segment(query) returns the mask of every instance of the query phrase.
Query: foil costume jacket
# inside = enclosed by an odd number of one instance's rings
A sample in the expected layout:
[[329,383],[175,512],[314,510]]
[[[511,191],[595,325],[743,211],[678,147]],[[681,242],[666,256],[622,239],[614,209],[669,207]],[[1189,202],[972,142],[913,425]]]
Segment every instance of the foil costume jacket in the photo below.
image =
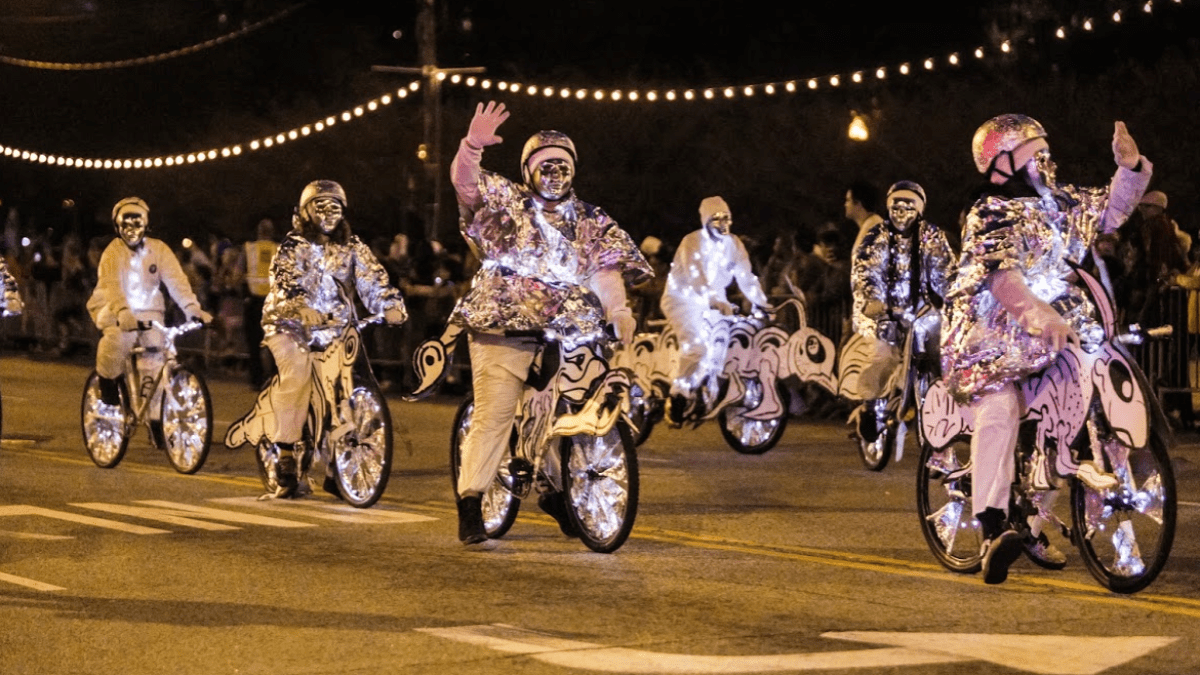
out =
[[1072,264],[1081,264],[1097,235],[1114,231],[1129,217],[1149,182],[1153,166],[1143,156],[1139,172],[1119,168],[1108,188],[1087,188],[1058,184],[1052,197],[983,197],[973,206],[965,220],[960,268],[948,295],[948,315],[942,335],[942,368],[952,395],[964,402],[980,395],[995,392],[1005,384],[1041,370],[1054,361],[1058,354],[1037,337],[1031,336],[989,291],[989,275],[1004,269],[1017,269],[1034,295],[1051,305],[1078,335],[1085,349],[1103,340],[1103,331],[1094,316],[1094,307],[1080,287],[1072,282]]
[[682,239],[671,266],[661,303],[664,315],[678,332],[688,332],[692,329],[703,331],[705,325],[703,317],[705,311],[727,301],[726,290],[735,280],[742,294],[754,305],[765,308],[769,303],[758,279],[754,274],[747,250],[741,240],[732,235],[712,236],[705,227],[688,234]]
[[[876,321],[863,312],[870,301],[877,301],[888,309],[890,315],[911,324],[914,320],[921,301],[928,301],[931,293],[944,300],[958,261],[943,230],[921,219],[912,225],[909,233],[896,232],[889,221],[879,221],[869,225],[862,231],[855,246],[851,261],[852,309],[852,329],[865,338],[886,339]],[[914,290],[911,284],[915,261],[920,287]]]
[[[404,301],[399,290],[389,285],[386,271],[370,250],[357,236],[351,235],[345,244],[333,242],[318,244],[307,239],[296,230],[292,230],[280,246],[271,265],[270,290],[264,302],[262,324],[266,337],[282,333],[289,334],[302,344],[311,344],[319,349],[329,345],[353,316],[354,291],[369,312],[379,313],[392,308],[400,310],[407,317]],[[300,310],[304,306],[328,315],[335,327],[312,330],[301,321]]]
[[200,305],[180,264],[174,253],[166,243],[156,238],[145,237],[137,249],[130,249],[121,238],[117,237],[110,242],[102,253],[97,272],[97,284],[87,303],[87,308],[97,328],[102,329],[117,324],[119,312],[123,309],[130,309],[135,315],[150,312],[160,315],[166,310],[162,287],[166,287],[172,298],[187,315],[199,309]]
[[[526,185],[516,183],[494,173],[478,170],[478,203],[469,193],[471,188],[456,181],[462,215],[460,231],[482,264],[469,290],[454,308],[450,320],[479,333],[501,334],[509,330],[550,330],[563,337],[584,339],[601,334],[606,322],[605,309],[589,282],[597,272],[607,269],[619,269],[626,283],[635,283],[654,274],[631,237],[600,208],[580,201],[573,192],[549,209]],[[455,163],[472,162],[478,167],[479,155],[464,158],[462,147]]]

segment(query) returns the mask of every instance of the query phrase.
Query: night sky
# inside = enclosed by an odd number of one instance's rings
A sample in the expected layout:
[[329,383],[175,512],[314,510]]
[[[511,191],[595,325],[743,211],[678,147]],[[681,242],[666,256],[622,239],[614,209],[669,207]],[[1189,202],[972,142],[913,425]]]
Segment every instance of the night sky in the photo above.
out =
[[[548,101],[446,85],[444,92],[443,162],[461,135],[475,102],[494,95],[508,102],[515,115],[501,132],[509,141],[485,157],[485,166],[512,175],[521,141],[540,126],[568,129],[580,144],[581,160],[596,158],[604,175],[585,174],[598,166],[582,164],[578,185],[638,232],[657,220],[668,230],[692,227],[693,201],[705,191],[728,190],[754,218],[816,221],[840,208],[840,188],[857,172],[876,163],[882,188],[901,170],[930,173],[929,182],[954,182],[943,175],[971,167],[960,146],[948,160],[927,167],[897,140],[875,160],[858,149],[820,149],[838,155],[828,178],[816,173],[797,177],[821,191],[808,207],[792,207],[774,198],[780,188],[733,184],[760,167],[777,181],[781,172],[819,172],[823,159],[797,156],[816,147],[778,147],[780,157],[770,157],[769,138],[739,143],[739,127],[763,136],[762,126],[826,112],[842,130],[850,108],[877,108],[877,119],[900,120],[891,101],[921,99],[925,84],[945,99],[946,124],[922,123],[922,129],[946,129],[948,143],[962,144],[981,119],[954,119],[963,99],[1012,91],[1015,104],[1025,104],[1024,90],[1068,70],[1086,86],[1115,62],[1142,61],[1151,68],[1166,44],[1184,45],[1186,57],[1195,58],[1195,0],[1162,0],[1155,20],[1137,15],[1138,3],[1016,0],[954,3],[796,2],[705,2],[612,0],[471,2],[456,0],[437,3],[438,61],[443,66],[483,66],[493,79],[590,88],[698,88],[819,77],[963,52],[1006,36],[1039,59],[984,66],[794,98],[793,108],[757,111],[750,103],[656,109]],[[273,0],[26,0],[0,5],[0,56],[73,63],[131,59],[196,45],[293,8],[286,17],[236,39],[184,56],[126,68],[57,71],[0,64],[0,144],[66,155],[139,157],[229,145],[301,125],[371,99],[410,78],[371,71],[372,64],[419,66],[415,23],[417,0],[394,3]],[[320,175],[346,182],[360,223],[384,229],[416,201],[427,180],[414,154],[422,135],[419,96],[374,118],[361,120],[315,139],[241,158],[163,171],[111,172],[44,167],[0,156],[0,199],[50,223],[62,198],[76,201],[84,228],[126,192],[143,194],[182,229],[202,227],[225,236],[239,236],[260,213],[285,214],[303,184]],[[1117,36],[1063,48],[1046,33],[1057,22],[1078,22],[1083,7],[1099,16],[1119,7],[1133,12],[1118,32],[1102,20],[1096,33]],[[1082,131],[1101,140],[1126,105],[1099,103],[1101,120]],[[714,181],[679,178],[713,164]],[[1001,97],[987,114],[1008,112]],[[445,209],[443,228],[453,227],[452,209]],[[662,154],[679,156],[680,166],[662,162]],[[665,192],[646,191],[646,183],[662,183]],[[1194,101],[1165,101],[1195,110]],[[913,136],[913,122],[895,136]],[[958,207],[946,201],[942,213],[956,213]],[[1194,189],[1178,199],[1195,204]],[[1063,125],[1059,137],[1080,125]]]

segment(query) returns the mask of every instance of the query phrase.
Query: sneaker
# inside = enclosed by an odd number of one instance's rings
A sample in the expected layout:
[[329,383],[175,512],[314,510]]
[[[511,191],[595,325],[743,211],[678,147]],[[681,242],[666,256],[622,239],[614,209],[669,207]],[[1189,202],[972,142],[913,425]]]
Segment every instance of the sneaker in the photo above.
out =
[[274,494],[275,498],[291,498],[295,496],[299,487],[299,482],[296,463],[294,455],[290,452],[282,451],[276,465],[276,472],[277,488]]
[[483,520],[481,506],[481,496],[467,496],[459,499],[457,505],[459,520],[459,540],[466,545],[480,544],[488,539]]
[[1115,475],[1103,473],[1093,462],[1085,461],[1080,464],[1076,474],[1077,478],[1090,488],[1097,491],[1101,491],[1115,489],[1119,483]]
[[562,533],[568,537],[577,538],[581,535],[571,518],[567,509],[565,493],[561,492],[539,494],[538,506],[546,513],[552,516],[557,522]]
[[1004,582],[1007,578],[1009,568],[1021,553],[1023,548],[1021,535],[1012,529],[1004,531],[994,538],[985,540],[981,549],[983,575],[985,584],[998,584]]
[[1043,531],[1035,537],[1027,537],[1024,541],[1025,552],[1039,564],[1049,569],[1062,569],[1066,566],[1067,560],[1066,554],[1051,543]]

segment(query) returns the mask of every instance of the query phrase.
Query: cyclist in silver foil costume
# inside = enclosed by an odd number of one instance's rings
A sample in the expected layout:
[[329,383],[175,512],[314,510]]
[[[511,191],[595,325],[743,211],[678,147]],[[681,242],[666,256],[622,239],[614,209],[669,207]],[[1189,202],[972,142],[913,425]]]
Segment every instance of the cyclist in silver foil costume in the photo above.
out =
[[[453,161],[450,174],[458,197],[461,232],[481,264],[469,290],[455,307],[449,320],[467,328],[475,404],[471,427],[461,447],[461,468],[458,483],[459,538],[467,545],[485,541],[480,497],[494,478],[507,445],[517,405],[536,347],[531,339],[504,336],[506,331],[541,331],[568,342],[583,342],[600,335],[606,323],[613,323],[619,339],[629,343],[637,324],[626,302],[626,286],[653,275],[650,267],[629,235],[600,208],[577,199],[572,187],[577,157],[573,141],[560,131],[539,131],[524,146],[521,161],[522,184],[480,168],[484,147],[503,142],[495,130],[510,116],[502,103],[479,104]],[[538,503],[569,533],[571,528],[562,495],[541,495]]]
[[[900,365],[903,342],[920,309],[927,304],[940,311],[958,262],[944,231],[924,218],[926,196],[922,186],[912,181],[903,180],[891,185],[886,196],[887,219],[870,224],[860,231],[851,255],[852,329],[871,345],[872,360],[859,377],[858,399],[867,402],[887,396],[889,382]],[[859,434],[866,442],[873,442],[877,433],[876,407],[869,403],[861,406],[859,413]],[[938,327],[935,319],[929,329]]]
[[346,191],[335,181],[317,180],[304,187],[293,220],[293,227],[276,253],[270,269],[270,290],[264,302],[262,321],[266,345],[273,355],[280,380],[272,390],[271,402],[277,424],[271,437],[279,450],[277,497],[293,497],[299,487],[294,445],[300,440],[311,392],[312,349],[324,349],[352,319],[355,293],[370,313],[382,313],[387,324],[402,324],[408,317],[401,291],[389,285],[387,272],[366,244],[353,234],[343,213],[347,205]]
[[[1139,151],[1122,122],[1116,122],[1111,148],[1118,168],[1108,187],[1088,188],[1058,183],[1043,125],[1028,116],[1006,113],[984,123],[975,133],[971,148],[978,171],[985,175],[985,189],[966,216],[959,272],[947,297],[949,309],[942,339],[942,366],[950,392],[960,401],[970,403],[976,414],[971,446],[973,509],[984,533],[983,564],[985,583],[1004,582],[1008,567],[1021,552],[1022,538],[1006,524],[1020,406],[1018,383],[1052,363],[1070,339],[1086,348],[1103,338],[1090,301],[1072,279],[1072,264],[1082,264],[1098,234],[1115,231],[1134,209],[1150,180],[1152,165]],[[1099,488],[1116,482],[1089,462],[1083,462],[1077,477]],[[1023,543],[1033,546],[1047,546],[1039,518],[1031,524],[1032,534],[1041,541]]]

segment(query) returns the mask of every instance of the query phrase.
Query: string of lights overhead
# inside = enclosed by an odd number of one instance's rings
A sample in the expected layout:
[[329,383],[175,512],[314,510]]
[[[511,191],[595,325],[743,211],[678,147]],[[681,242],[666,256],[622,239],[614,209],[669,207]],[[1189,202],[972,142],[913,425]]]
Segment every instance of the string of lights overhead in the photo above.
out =
[[[961,67],[967,59],[983,60],[1015,53],[1015,46],[1005,39],[993,47],[979,46],[966,53],[956,51],[942,56],[817,77],[697,88],[633,89],[573,88],[561,85],[514,82],[439,72],[433,74],[439,81],[461,86],[551,99],[618,103],[699,102],[776,96],[859,85],[871,80],[882,81],[894,76],[902,77],[948,68]],[[136,158],[91,158],[19,148],[0,143],[0,157],[72,169],[95,170],[139,170],[177,167],[232,158],[310,137],[337,124],[354,121],[391,104],[394,99],[407,99],[421,90],[421,80],[414,80],[404,87],[337,114],[332,114],[320,120],[241,143],[217,148]],[[1063,25],[1055,31],[1055,39],[1066,40],[1093,32],[1102,20],[1118,27],[1127,19],[1125,12],[1117,10],[1105,18],[1083,18],[1069,26]],[[1134,11],[1153,14],[1155,0],[1143,0]],[[1182,4],[1182,0],[1157,0],[1161,3]]]
[[77,71],[107,70],[152,64],[199,52],[245,36],[261,28],[284,18],[313,0],[304,0],[262,20],[218,37],[192,45],[162,53],[126,59],[94,62],[54,62],[28,59],[4,55],[0,55],[0,63],[21,67],[46,70]]

